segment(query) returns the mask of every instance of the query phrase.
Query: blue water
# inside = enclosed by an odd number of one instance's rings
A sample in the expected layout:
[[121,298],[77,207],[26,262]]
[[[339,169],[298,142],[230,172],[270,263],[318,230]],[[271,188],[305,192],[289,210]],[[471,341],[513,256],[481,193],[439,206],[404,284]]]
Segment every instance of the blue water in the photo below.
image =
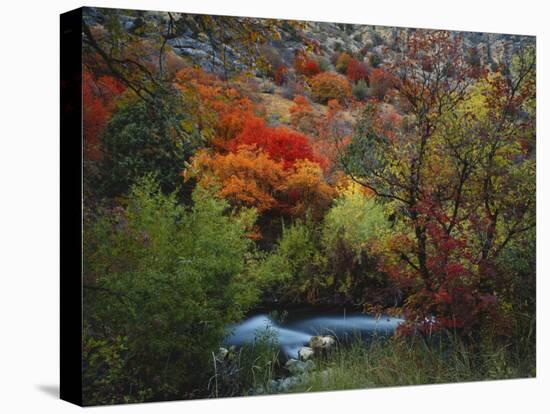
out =
[[396,328],[403,320],[398,318],[386,316],[375,317],[356,312],[347,314],[343,312],[328,312],[304,313],[294,314],[290,314],[282,323],[277,322],[267,314],[260,314],[252,316],[240,322],[227,327],[228,336],[225,341],[227,345],[241,346],[247,343],[252,343],[258,334],[268,332],[276,338],[282,352],[288,358],[297,358],[298,351],[302,346],[307,345],[311,337],[317,335],[333,335],[340,341],[345,341],[357,337],[367,340],[374,335],[392,335]]

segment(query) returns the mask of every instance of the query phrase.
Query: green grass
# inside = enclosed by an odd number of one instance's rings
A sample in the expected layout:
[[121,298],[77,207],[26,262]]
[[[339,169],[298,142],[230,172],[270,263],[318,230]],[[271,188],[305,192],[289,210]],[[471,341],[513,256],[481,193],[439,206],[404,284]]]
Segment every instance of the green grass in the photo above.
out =
[[377,339],[368,344],[357,340],[348,346],[341,346],[325,358],[316,360],[317,368],[310,374],[308,382],[294,387],[291,392],[322,391],[394,386],[444,383],[531,377],[535,376],[535,355],[534,348],[520,350],[510,345],[496,345],[493,341],[487,340],[475,345],[467,345],[464,341],[451,337],[434,339],[429,343],[419,337],[405,338],[395,337],[387,340]]

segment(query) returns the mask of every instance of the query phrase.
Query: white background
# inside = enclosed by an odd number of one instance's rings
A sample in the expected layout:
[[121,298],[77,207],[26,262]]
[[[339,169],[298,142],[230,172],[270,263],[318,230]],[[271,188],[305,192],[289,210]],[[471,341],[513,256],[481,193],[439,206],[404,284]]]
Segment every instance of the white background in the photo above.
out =
[[[59,293],[59,51],[59,13],[81,6],[79,1],[62,0],[33,2],[21,0],[2,1],[0,19],[0,349],[0,413],[70,413],[81,409],[58,399]],[[260,1],[222,0],[118,0],[104,1],[90,0],[89,5],[267,17],[274,17],[383,25],[515,33],[537,35],[538,149],[538,342],[538,379],[323,393],[269,397],[258,397],[92,408],[86,411],[157,413],[194,412],[287,413],[319,411],[323,413],[358,412],[516,413],[550,412],[548,313],[548,283],[545,276],[549,268],[548,215],[549,201],[549,146],[545,139],[548,128],[548,88],[550,29],[544,0],[489,1],[351,0],[314,1],[284,0]]]

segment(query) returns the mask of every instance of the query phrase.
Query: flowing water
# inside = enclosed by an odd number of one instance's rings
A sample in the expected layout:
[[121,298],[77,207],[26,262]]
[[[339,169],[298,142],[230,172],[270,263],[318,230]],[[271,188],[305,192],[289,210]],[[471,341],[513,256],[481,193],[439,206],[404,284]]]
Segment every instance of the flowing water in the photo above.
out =
[[368,341],[374,335],[382,335],[387,336],[393,334],[397,326],[403,320],[398,318],[386,316],[374,317],[358,312],[347,313],[343,311],[309,311],[292,312],[285,317],[281,323],[275,318],[266,313],[253,315],[238,323],[228,326],[227,330],[228,334],[226,341],[227,345],[241,346],[247,343],[252,343],[257,336],[269,331],[276,338],[282,352],[288,358],[297,358],[298,350],[303,346],[307,345],[311,337],[317,335],[331,335],[344,342],[352,338],[361,338]]

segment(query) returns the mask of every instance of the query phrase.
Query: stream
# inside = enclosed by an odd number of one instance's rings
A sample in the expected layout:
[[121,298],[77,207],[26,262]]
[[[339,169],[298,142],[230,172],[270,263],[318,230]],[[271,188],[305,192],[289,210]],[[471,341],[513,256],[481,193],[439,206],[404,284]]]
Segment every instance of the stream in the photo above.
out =
[[402,319],[383,315],[379,317],[370,316],[359,312],[351,312],[328,310],[304,310],[300,311],[291,311],[281,322],[266,313],[253,314],[241,322],[227,326],[227,335],[225,343],[229,346],[241,346],[247,343],[252,343],[257,335],[267,330],[275,336],[283,355],[287,358],[297,358],[299,349],[307,345],[312,336],[321,335],[332,335],[342,342],[358,337],[367,341],[375,335],[391,336]]

